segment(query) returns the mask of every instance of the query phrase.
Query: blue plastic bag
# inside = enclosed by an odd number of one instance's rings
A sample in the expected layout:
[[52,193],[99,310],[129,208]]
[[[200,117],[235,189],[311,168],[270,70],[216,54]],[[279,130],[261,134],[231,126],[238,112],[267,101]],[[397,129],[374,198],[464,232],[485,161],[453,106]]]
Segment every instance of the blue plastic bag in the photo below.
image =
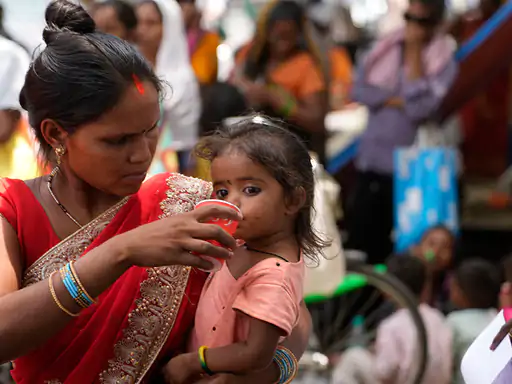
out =
[[447,147],[410,147],[396,150],[394,154],[394,165],[395,169],[394,180],[395,241],[395,252],[404,252],[419,241],[426,230],[437,225],[444,225],[456,235],[459,227],[458,219],[457,152]]

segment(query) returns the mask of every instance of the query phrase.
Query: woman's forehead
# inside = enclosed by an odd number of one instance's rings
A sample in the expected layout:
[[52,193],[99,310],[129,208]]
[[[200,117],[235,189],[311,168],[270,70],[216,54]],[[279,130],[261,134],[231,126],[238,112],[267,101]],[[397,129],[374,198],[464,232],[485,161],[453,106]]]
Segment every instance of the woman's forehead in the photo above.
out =
[[153,85],[148,82],[143,82],[137,87],[134,85],[128,88],[116,106],[99,118],[93,125],[103,132],[108,131],[115,131],[118,133],[137,133],[144,129],[148,129],[158,121],[160,115],[159,100],[159,94]]

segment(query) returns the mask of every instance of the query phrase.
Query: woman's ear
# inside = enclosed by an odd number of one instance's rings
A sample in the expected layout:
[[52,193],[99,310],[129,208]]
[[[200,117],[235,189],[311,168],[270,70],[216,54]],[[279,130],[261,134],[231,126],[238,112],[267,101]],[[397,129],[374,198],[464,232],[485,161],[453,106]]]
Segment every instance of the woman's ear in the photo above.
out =
[[52,148],[65,147],[65,143],[67,138],[69,134],[57,123],[51,119],[44,119],[41,124],[41,133],[45,140]]
[[285,201],[285,213],[288,215],[293,215],[299,212],[303,208],[306,203],[306,190],[302,187],[297,187],[293,192]]

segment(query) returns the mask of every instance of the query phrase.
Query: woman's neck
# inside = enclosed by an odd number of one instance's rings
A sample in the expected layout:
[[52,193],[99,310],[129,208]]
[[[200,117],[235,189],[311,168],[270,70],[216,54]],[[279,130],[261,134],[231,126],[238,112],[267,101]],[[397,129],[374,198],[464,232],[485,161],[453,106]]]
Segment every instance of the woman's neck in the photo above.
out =
[[92,187],[65,169],[60,169],[53,179],[51,185],[52,190],[59,201],[73,217],[82,224],[87,223],[97,217],[122,199],[122,197],[109,194]]

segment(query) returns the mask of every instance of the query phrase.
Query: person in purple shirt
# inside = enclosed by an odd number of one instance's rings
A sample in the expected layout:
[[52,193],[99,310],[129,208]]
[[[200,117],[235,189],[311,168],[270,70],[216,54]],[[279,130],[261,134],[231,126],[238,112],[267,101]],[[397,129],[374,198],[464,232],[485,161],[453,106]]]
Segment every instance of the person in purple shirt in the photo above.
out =
[[369,107],[369,118],[367,128],[363,134],[356,159],[357,179],[350,205],[347,210],[347,223],[349,235],[347,249],[361,250],[367,254],[369,263],[381,263],[392,251],[391,233],[393,224],[393,153],[396,148],[411,146],[415,139],[418,126],[434,117],[442,100],[457,75],[457,66],[453,55],[456,43],[448,36],[440,32],[445,10],[444,0],[411,0],[404,16],[406,26],[380,39],[360,65],[352,91],[352,99]]

